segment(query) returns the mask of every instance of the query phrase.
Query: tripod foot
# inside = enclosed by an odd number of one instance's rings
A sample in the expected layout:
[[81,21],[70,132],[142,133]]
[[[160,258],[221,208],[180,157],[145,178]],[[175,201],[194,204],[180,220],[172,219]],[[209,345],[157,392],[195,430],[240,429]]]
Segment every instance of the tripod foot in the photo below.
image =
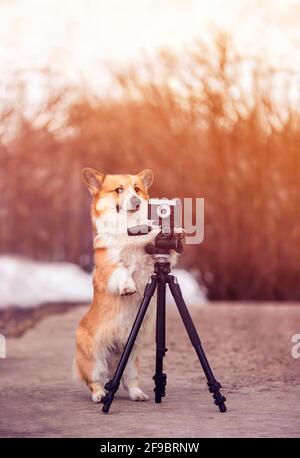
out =
[[114,397],[114,393],[109,392],[102,398],[101,402],[103,403],[102,412],[106,414],[108,414],[110,407],[110,406],[112,402]]
[[226,405],[225,404],[226,398],[220,393],[221,385],[218,381],[214,380],[216,381],[206,383],[208,384],[209,390],[213,395],[215,406],[216,404],[219,408],[220,412],[224,413],[225,412],[227,411]]
[[227,410],[225,403],[221,403],[219,406],[219,409],[221,413],[225,413]]
[[165,389],[167,376],[164,373],[160,375],[155,374],[153,377],[153,379],[155,383],[155,387],[153,391],[155,392],[155,403],[161,403],[161,398],[164,397],[165,397]]
[[109,411],[111,404],[113,401],[115,392],[118,390],[119,384],[114,384],[112,380],[107,383],[106,382],[105,388],[108,392],[107,391],[106,395],[101,398],[101,403],[103,403],[102,412],[107,414]]

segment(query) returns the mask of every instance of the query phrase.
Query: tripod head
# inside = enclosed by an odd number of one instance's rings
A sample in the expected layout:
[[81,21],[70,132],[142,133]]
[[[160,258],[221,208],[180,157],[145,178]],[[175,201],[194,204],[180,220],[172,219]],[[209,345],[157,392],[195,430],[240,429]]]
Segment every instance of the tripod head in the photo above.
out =
[[[166,255],[170,254],[170,250],[173,249],[178,253],[183,253],[183,245],[182,240],[184,237],[184,233],[176,233],[172,229],[169,233],[165,233],[166,231],[161,230],[155,238],[154,243],[148,243],[145,248],[146,253],[153,255]],[[128,236],[138,236],[147,234],[153,230],[153,226],[143,225],[139,225],[127,229]]]

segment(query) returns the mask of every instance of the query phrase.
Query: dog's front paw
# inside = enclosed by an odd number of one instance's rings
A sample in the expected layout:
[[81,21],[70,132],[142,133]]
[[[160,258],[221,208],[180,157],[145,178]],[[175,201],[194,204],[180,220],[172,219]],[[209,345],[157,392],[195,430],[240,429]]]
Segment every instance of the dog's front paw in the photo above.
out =
[[109,279],[108,284],[108,291],[114,294],[119,294],[123,296],[134,294],[137,290],[136,286],[133,280],[129,271],[124,268],[120,267],[115,269]]
[[126,280],[120,283],[119,288],[119,294],[122,296],[126,296],[134,294],[137,290],[136,286],[132,278],[127,278]]
[[149,396],[143,392],[140,388],[136,387],[129,389],[129,395],[131,400],[134,401],[144,402],[149,400]]

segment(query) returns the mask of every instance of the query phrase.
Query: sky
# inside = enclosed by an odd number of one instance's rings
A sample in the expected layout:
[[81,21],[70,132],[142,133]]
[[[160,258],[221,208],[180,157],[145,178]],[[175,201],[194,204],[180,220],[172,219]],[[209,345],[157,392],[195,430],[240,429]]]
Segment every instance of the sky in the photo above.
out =
[[68,80],[77,82],[81,77],[92,78],[99,72],[104,62],[122,64],[139,57],[144,50],[151,55],[157,49],[163,47],[181,50],[199,36],[209,41],[213,30],[220,29],[228,32],[232,35],[237,48],[250,50],[254,53],[260,53],[273,64],[295,65],[299,59],[297,46],[300,47],[300,0],[125,0],[0,0],[0,78],[3,83],[14,71],[30,72],[50,66],[55,71]]

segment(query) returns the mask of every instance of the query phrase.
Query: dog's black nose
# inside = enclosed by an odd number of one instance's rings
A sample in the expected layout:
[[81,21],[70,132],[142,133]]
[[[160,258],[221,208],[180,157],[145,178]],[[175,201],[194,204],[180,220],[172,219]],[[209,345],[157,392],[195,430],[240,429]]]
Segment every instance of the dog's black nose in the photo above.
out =
[[140,206],[141,202],[141,199],[139,197],[135,196],[133,196],[132,198],[131,196],[130,202],[132,206],[136,208]]

